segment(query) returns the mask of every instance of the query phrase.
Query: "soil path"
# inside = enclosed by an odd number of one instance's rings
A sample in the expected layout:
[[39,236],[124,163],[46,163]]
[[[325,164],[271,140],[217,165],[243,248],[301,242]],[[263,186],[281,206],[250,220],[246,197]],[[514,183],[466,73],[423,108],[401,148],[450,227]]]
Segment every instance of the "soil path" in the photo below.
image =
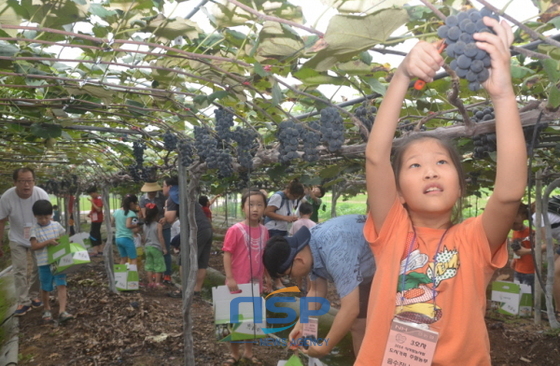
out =
[[[172,289],[150,290],[141,287],[140,291],[112,294],[107,289],[102,258],[93,258],[91,264],[85,265],[76,273],[69,276],[69,311],[76,315],[76,319],[63,325],[52,323],[44,324],[41,318],[41,310],[34,310],[20,319],[20,365],[54,366],[67,365],[120,365],[150,366],[155,365],[183,365],[183,340],[181,310],[181,299],[170,298],[166,294]],[[560,366],[559,335],[548,328],[546,323],[536,326],[532,324],[532,319],[502,316],[490,309],[486,317],[491,342],[493,366],[527,365]],[[207,300],[195,299],[190,310],[194,321],[193,335],[195,346],[194,352],[197,365],[220,365],[228,351],[226,344],[215,342],[212,306]],[[288,359],[287,351],[280,347],[256,346],[255,353],[265,365],[276,366],[279,359]],[[211,266],[221,270],[221,254],[217,244],[212,255]],[[339,304],[335,294],[331,290],[330,297],[334,304]],[[53,305],[53,315],[57,315],[57,306]],[[502,269],[498,274],[505,273],[508,269]]]

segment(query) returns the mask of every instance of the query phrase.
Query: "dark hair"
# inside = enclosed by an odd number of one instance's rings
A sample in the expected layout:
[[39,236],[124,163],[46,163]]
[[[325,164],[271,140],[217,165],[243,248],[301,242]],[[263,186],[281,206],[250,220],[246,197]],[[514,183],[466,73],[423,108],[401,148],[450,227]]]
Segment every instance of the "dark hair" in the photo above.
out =
[[299,207],[299,211],[300,215],[311,215],[313,212],[313,206],[310,204],[306,202],[302,202]]
[[136,195],[132,194],[128,194],[123,198],[122,203],[122,205],[121,205],[124,211],[125,215],[126,216],[130,210],[130,204],[133,203],[138,203],[138,199]]
[[34,203],[32,207],[32,211],[34,216],[47,215],[52,215],[53,213],[53,207],[50,201],[42,199],[43,200],[38,200]]
[[300,183],[298,179],[294,179],[287,185],[286,189],[290,194],[299,198],[303,197],[305,191],[304,190],[304,186]]
[[528,205],[522,202],[521,201],[518,210],[518,215],[522,215],[525,220],[532,216]]
[[58,205],[53,205],[53,210],[58,210]]
[[243,210],[245,203],[250,196],[255,195],[260,196],[264,199],[263,200],[265,207],[267,206],[267,198],[264,193],[257,189],[250,189],[243,192],[241,202],[241,209]]
[[34,180],[35,178],[35,174],[33,169],[28,167],[22,167],[24,168],[19,168],[14,170],[13,175],[13,180],[14,182],[18,180],[20,172],[21,173],[31,172]]
[[86,191],[87,194],[95,193],[99,192],[98,191],[96,186],[93,186],[89,187]]
[[206,196],[200,196],[199,199],[199,204],[204,207],[207,206],[208,202],[209,202],[209,198]]
[[453,164],[457,171],[461,194],[461,198],[456,202],[451,219],[454,224],[461,220],[462,212],[462,199],[466,193],[466,183],[464,171],[462,166],[461,157],[456,149],[449,140],[440,138],[433,135],[419,134],[413,134],[405,137],[394,149],[392,159],[392,165],[394,172],[397,189],[400,189],[399,182],[399,176],[402,169],[403,162],[402,159],[409,146],[416,142],[427,139],[432,139],[437,142],[446,150],[450,157]]
[[171,177],[165,177],[163,180],[167,186],[178,186],[178,178],[177,176],[173,176]]
[[320,196],[317,198],[321,198],[325,195],[326,191],[321,185],[317,185],[316,187],[318,188],[320,192]]
[[157,205],[148,203],[147,205],[150,205],[151,208],[150,208],[146,206],[145,209],[146,209],[145,220],[144,220],[146,224],[150,224],[155,221],[157,220],[157,216],[159,212],[159,207],[158,209]]
[[290,246],[285,238],[281,236],[277,235],[268,240],[263,254],[263,263],[267,271],[272,278],[280,278],[283,274],[279,272],[280,267],[284,264],[289,257],[291,250]]

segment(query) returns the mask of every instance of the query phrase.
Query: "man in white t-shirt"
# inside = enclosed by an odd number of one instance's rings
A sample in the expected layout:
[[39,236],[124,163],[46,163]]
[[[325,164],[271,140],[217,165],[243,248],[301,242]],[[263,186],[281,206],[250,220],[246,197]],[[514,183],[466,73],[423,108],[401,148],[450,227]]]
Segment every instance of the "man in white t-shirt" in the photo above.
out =
[[30,237],[30,231],[36,221],[32,211],[33,204],[40,199],[49,199],[48,194],[42,189],[35,186],[35,175],[33,170],[29,168],[21,168],[15,170],[13,174],[14,186],[6,191],[0,198],[0,239],[3,243],[6,223],[9,219],[10,227],[8,236],[11,255],[18,306],[14,314],[16,316],[24,316],[32,307],[37,308],[43,305],[38,296],[40,287],[37,272],[36,256],[31,253],[33,263],[31,277],[27,277],[28,254],[31,250]]

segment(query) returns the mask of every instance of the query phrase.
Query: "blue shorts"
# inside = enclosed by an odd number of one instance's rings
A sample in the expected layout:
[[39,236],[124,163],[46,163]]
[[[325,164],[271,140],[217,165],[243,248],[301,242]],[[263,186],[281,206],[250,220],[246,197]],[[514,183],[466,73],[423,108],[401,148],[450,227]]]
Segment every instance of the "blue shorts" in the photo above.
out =
[[120,257],[123,258],[123,257],[127,257],[130,259],[135,259],[137,258],[137,254],[135,245],[133,239],[126,237],[119,237],[121,238],[116,238],[116,242]]
[[67,286],[66,278],[66,274],[57,274],[53,275],[51,271],[50,265],[44,265],[42,266],[38,266],[38,274],[39,274],[41,290],[50,292],[54,290],[53,282],[57,286]]

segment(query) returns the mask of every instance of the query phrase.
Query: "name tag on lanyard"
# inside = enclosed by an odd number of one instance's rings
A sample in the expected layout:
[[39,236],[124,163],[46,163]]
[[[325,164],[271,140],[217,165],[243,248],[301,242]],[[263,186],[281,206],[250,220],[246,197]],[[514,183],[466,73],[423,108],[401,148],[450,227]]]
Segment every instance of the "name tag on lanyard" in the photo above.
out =
[[30,223],[25,223],[23,230],[23,236],[25,240],[30,240],[31,234],[30,235],[31,231],[32,224]]
[[422,328],[426,325],[421,325],[400,320],[395,318],[392,322],[386,348],[384,353],[382,365],[415,366],[426,366],[432,364],[434,354],[439,334],[435,331]]

